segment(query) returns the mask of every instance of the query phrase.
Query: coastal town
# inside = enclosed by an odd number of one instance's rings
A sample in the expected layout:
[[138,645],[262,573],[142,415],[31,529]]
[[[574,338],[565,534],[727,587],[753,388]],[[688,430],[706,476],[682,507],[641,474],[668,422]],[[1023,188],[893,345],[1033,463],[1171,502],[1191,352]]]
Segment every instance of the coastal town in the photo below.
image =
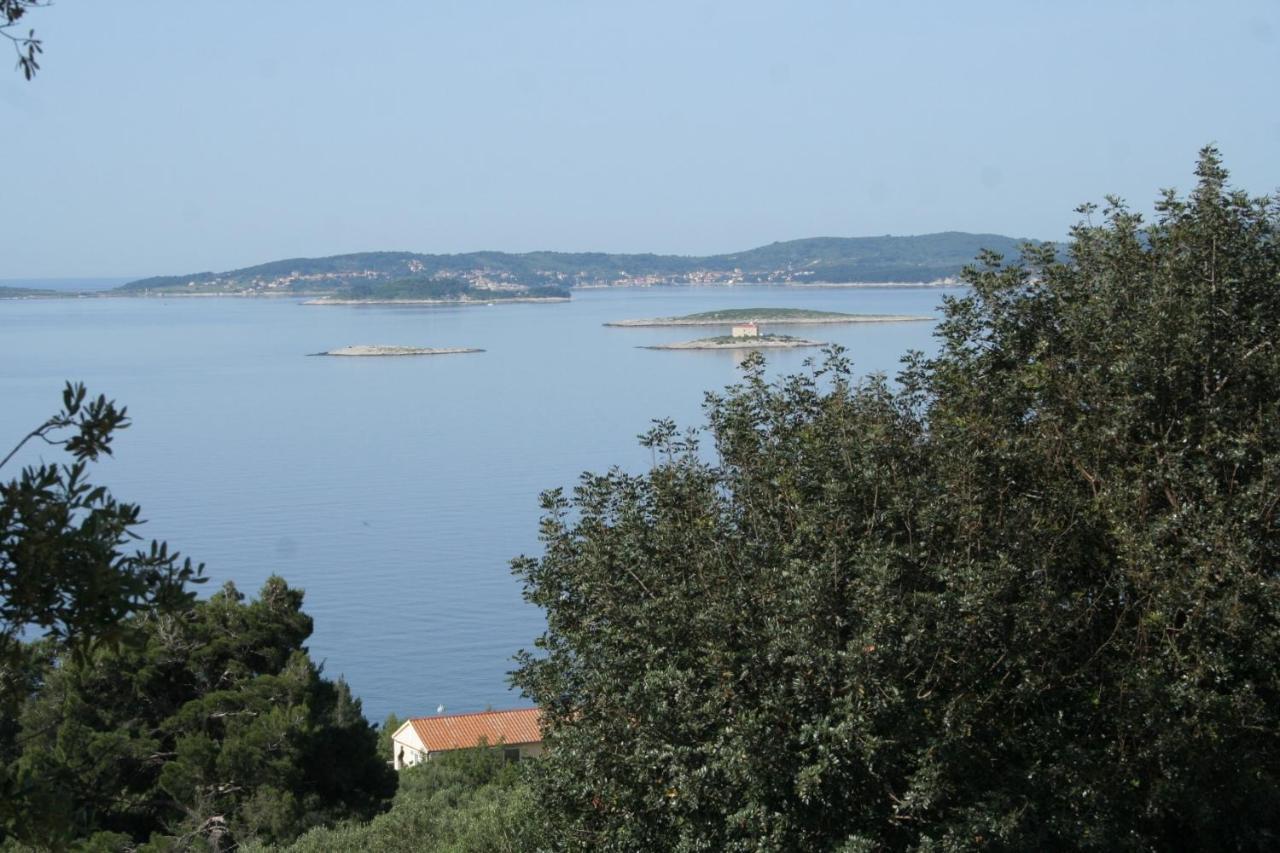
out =
[[760,284],[830,286],[930,286],[954,284],[963,268],[981,249],[990,249],[1010,258],[1016,256],[1026,241],[1002,235],[944,232],[924,235],[868,237],[818,237],[772,243],[732,254],[693,256],[672,254],[540,251],[522,252],[485,251],[454,254],[432,254],[398,251],[374,251],[319,257],[282,259],[226,271],[153,276],[129,282],[103,294],[143,296],[168,295],[342,295],[405,281],[430,284],[448,283],[494,294],[550,288],[569,289],[674,286],[727,286]]
[[[794,284],[813,280],[813,270],[780,270],[769,273],[748,274],[737,268],[730,270],[697,269],[689,272],[660,274],[621,272],[606,276],[583,272],[574,273],[538,271],[530,275],[483,267],[443,274],[425,275],[430,280],[458,280],[477,290],[496,292],[519,292],[534,286],[556,286],[590,289],[625,287],[734,285],[741,284]],[[321,295],[364,283],[391,281],[403,275],[423,275],[422,261],[408,261],[404,273],[390,272],[373,268],[319,272],[289,271],[274,275],[202,274],[189,277],[180,282],[168,282],[162,287],[142,289],[144,293],[183,291],[194,293],[232,293],[240,295]]]

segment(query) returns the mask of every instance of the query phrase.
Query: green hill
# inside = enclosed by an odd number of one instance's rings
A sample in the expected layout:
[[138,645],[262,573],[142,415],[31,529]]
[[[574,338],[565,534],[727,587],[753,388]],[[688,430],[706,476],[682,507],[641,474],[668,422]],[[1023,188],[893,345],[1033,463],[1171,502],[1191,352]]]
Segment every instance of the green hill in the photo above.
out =
[[207,272],[142,279],[122,286],[120,292],[259,293],[348,295],[357,286],[404,280],[456,280],[481,289],[653,284],[764,283],[930,282],[954,276],[984,248],[1009,256],[1016,255],[1024,241],[999,235],[947,232],[927,235],[843,238],[827,237],[780,242],[742,252],[701,257],[675,255],[537,252],[518,254],[490,251],[444,255],[399,252],[376,252],[281,260],[221,273]]
[[0,299],[29,298],[63,298],[76,295],[65,292],[46,289],[0,286]]

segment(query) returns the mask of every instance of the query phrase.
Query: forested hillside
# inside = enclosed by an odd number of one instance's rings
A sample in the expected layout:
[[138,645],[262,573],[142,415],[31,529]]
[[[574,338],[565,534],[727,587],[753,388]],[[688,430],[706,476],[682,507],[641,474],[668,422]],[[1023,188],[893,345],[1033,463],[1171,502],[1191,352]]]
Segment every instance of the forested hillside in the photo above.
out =
[[701,257],[633,254],[535,252],[520,254],[486,252],[446,255],[382,252],[283,260],[220,273],[209,272],[142,279],[118,288],[126,293],[180,290],[188,292],[266,292],[343,294],[362,285],[407,278],[460,280],[481,288],[747,282],[809,283],[883,282],[930,282],[958,275],[965,264],[984,249],[1015,257],[1022,241],[998,235],[948,232],[921,236],[805,239],[773,244],[739,253]]

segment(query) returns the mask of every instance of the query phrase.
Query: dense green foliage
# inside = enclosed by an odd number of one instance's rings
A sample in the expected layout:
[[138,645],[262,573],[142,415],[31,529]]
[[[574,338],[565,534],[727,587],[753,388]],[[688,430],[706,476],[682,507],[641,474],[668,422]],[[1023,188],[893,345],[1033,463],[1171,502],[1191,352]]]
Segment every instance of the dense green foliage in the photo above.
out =
[[379,739],[378,752],[380,756],[388,757],[393,755],[393,736],[396,731],[407,719],[403,719],[393,712],[387,716],[379,729]]
[[569,299],[573,295],[568,288],[552,285],[546,286],[536,286],[527,288],[525,291],[516,293],[515,297],[530,298]]
[[359,283],[351,286],[345,295],[351,298],[364,299],[446,299],[455,300],[471,295],[472,289],[468,283],[459,279],[433,279],[425,277],[412,277],[383,282]]
[[324,680],[305,652],[312,621],[301,610],[302,594],[275,577],[249,605],[231,585],[199,604],[187,585],[203,581],[202,570],[158,542],[131,554],[121,550],[136,538],[140,507],[117,502],[106,489],[87,482],[87,464],[111,452],[113,437],[128,424],[126,411],[103,398],[89,399],[83,386],[67,384],[62,410],[31,431],[0,463],[3,467],[30,441],[60,446],[72,462],[31,466],[0,489],[0,842],[49,848],[131,849],[150,839],[157,850],[209,845],[214,849],[248,837],[282,841],[318,824],[375,814],[394,790],[394,777],[379,754],[376,735],[344,683]]
[[507,764],[499,750],[476,749],[446,753],[400,772],[400,786],[391,809],[371,821],[311,831],[291,845],[280,847],[249,846],[244,853],[264,853],[269,850],[285,853],[387,853],[429,851],[436,853],[513,853],[541,847],[533,835],[535,805],[520,770],[530,764]]
[[351,288],[398,280],[445,280],[472,273],[503,276],[529,287],[609,282],[628,275],[682,276],[697,272],[739,273],[748,281],[785,280],[784,271],[802,272],[804,281],[864,282],[929,281],[956,275],[983,247],[1011,254],[1020,250],[1017,240],[997,235],[948,232],[921,236],[807,239],[778,243],[735,254],[700,257],[631,254],[534,252],[521,254],[483,252],[449,255],[379,252],[283,260],[227,272],[155,277],[132,282],[119,288],[123,293],[150,290],[248,288],[270,281],[288,279],[289,290],[345,293]]
[[187,585],[202,582],[202,569],[156,541],[131,553],[123,549],[139,539],[140,510],[136,505],[117,502],[105,488],[87,481],[88,464],[110,454],[116,433],[129,425],[126,410],[103,398],[89,399],[83,385],[67,384],[62,394],[62,409],[29,432],[0,462],[4,468],[32,441],[61,448],[71,458],[68,464],[43,463],[24,468],[16,478],[0,484],[0,841],[19,822],[27,819],[30,792],[15,762],[24,736],[18,713],[24,702],[39,691],[52,662],[60,659],[66,667],[91,659],[96,653],[137,639],[126,618],[139,613],[182,612],[195,600]]
[[302,593],[272,577],[254,602],[246,602],[231,584],[181,614],[145,614],[125,623],[136,640],[118,649],[101,649],[85,660],[37,651],[30,691],[16,730],[0,747],[13,776],[16,801],[2,833],[41,847],[59,847],[90,838],[103,849],[120,849],[150,840],[155,850],[226,847],[247,840],[284,841],[318,824],[376,814],[395,789],[394,775],[378,752],[377,736],[344,683],[324,679],[303,646],[313,624],[301,609]]
[[115,433],[129,426],[127,411],[101,396],[90,400],[84,386],[68,383],[62,393],[62,409],[27,434],[0,462],[1,469],[30,441],[61,447],[72,461],[68,464],[44,463],[24,468],[16,478],[0,484],[0,729],[10,724],[24,651],[21,640],[32,631],[50,637],[67,653],[85,654],[98,643],[119,641],[124,617],[155,607],[184,608],[193,598],[186,584],[201,582],[202,569],[155,541],[146,549],[128,553],[121,550],[139,538],[136,529],[141,522],[139,506],[116,501],[107,490],[87,481],[87,465],[111,453]]
[[1066,255],[1030,246],[1015,265],[990,255],[966,274],[973,291],[948,303],[937,357],[909,357],[896,386],[879,377],[857,382],[839,350],[813,371],[770,384],[758,359],[748,362],[744,382],[707,401],[713,456],[665,422],[645,438],[659,461],[649,473],[586,475],[573,492],[544,495],[543,556],[515,561],[528,598],[546,611],[548,629],[513,677],[545,712],[547,753],[531,774],[540,818],[558,848],[592,850],[1036,850],[1264,850],[1280,845],[1280,254],[1279,201],[1231,191],[1215,150],[1204,151],[1190,198],[1165,194],[1150,225],[1112,199],[1098,222],[1078,225]]

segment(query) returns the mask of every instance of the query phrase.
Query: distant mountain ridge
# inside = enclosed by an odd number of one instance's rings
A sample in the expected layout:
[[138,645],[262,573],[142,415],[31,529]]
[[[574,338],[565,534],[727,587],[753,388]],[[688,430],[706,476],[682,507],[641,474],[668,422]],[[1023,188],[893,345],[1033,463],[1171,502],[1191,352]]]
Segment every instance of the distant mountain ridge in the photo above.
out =
[[779,242],[736,253],[700,257],[656,254],[568,253],[544,251],[517,253],[490,251],[440,255],[405,252],[368,252],[317,258],[285,259],[220,273],[209,272],[141,279],[119,287],[120,293],[155,291],[344,294],[361,285],[403,280],[456,280],[481,290],[519,290],[542,287],[618,286],[659,284],[762,283],[932,282],[952,278],[984,248],[1009,256],[1018,255],[1020,245],[1032,241],[991,234],[945,232],[918,236],[822,237]]

